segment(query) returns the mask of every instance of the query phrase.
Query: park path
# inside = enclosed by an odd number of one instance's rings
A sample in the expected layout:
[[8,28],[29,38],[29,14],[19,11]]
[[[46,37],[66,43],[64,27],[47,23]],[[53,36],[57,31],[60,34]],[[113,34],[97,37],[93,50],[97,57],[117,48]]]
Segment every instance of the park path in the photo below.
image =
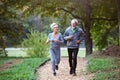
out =
[[37,69],[37,74],[36,72],[37,78],[37,80],[91,80],[94,75],[95,74],[91,74],[87,72],[87,67],[86,69],[87,61],[87,60],[83,58],[78,57],[77,60],[78,64],[77,62],[77,66],[76,70],[77,76],[73,76],[69,74],[69,70],[68,57],[63,57],[62,56],[61,61],[59,65],[59,70],[55,72],[58,74],[55,76],[53,76],[51,68],[51,62],[49,61],[44,64],[44,65]]

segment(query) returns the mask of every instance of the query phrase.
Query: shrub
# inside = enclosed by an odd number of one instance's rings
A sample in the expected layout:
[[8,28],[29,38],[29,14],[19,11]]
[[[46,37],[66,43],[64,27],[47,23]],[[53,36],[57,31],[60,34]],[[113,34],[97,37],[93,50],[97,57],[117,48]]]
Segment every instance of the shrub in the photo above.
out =
[[46,34],[42,33],[40,33],[36,30],[30,30],[30,32],[31,33],[27,34],[27,39],[24,39],[22,43],[22,47],[24,48],[24,51],[26,51],[27,55],[31,57],[47,57],[48,53],[48,47],[49,47],[47,43],[46,45],[46,41],[47,37]]

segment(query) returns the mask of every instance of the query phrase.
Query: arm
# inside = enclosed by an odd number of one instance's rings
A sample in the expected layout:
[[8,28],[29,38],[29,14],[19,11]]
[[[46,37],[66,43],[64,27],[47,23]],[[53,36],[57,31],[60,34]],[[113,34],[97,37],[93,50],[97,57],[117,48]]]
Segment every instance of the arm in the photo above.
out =
[[85,34],[81,28],[80,33],[80,37],[79,39],[80,41],[84,40],[85,36]]
[[54,42],[60,43],[64,43],[64,42],[61,32],[59,35],[59,39],[58,40],[54,40]]
[[47,39],[46,42],[47,43],[51,42],[52,41],[54,40],[51,40],[51,35],[49,34]]
[[84,41],[84,37],[85,37],[83,30],[82,32],[82,29],[80,29],[79,38],[76,42],[78,45],[83,39]]
[[71,35],[69,35],[68,30],[67,28],[66,31],[64,33],[63,38],[66,40],[72,40],[73,38],[73,36]]
[[60,43],[64,43],[64,40],[62,34],[60,34]]

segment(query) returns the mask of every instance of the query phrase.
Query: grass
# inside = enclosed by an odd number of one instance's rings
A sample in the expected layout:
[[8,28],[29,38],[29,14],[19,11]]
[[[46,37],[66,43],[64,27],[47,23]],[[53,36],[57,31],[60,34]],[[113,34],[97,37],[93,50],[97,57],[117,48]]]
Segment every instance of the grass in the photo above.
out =
[[9,59],[5,58],[7,59],[0,58],[0,65],[6,63],[6,62],[12,60],[10,59]]
[[[14,50],[11,49],[7,49],[8,53],[8,56],[11,57],[26,57],[27,55],[25,52],[20,49],[12,49]],[[87,55],[85,53],[85,49],[80,48],[79,51],[78,56],[81,57],[85,57]],[[63,48],[65,49],[61,48],[61,56],[68,56],[67,48]]]
[[116,67],[114,63],[114,60],[109,58],[110,59],[103,59],[99,58],[97,59],[93,59],[89,60],[89,64],[88,69],[90,72],[102,71],[108,69],[110,69]]
[[[11,67],[5,70],[1,71],[0,72],[0,80],[34,80],[36,79],[35,74],[35,72],[34,74],[36,68],[41,64],[45,62],[45,61],[49,59],[47,58],[26,58],[26,56],[27,56],[25,52],[20,49],[13,49],[13,50],[11,49],[6,50],[8,51],[8,57],[0,57],[0,65],[1,65],[7,62],[8,61],[15,59],[22,59],[22,62],[18,64],[14,65]],[[80,49],[78,55],[80,57],[85,57],[85,51],[84,49]],[[61,49],[61,56],[68,56],[66,47],[65,49]]]
[[[119,80],[120,79],[119,74],[120,76],[120,73],[112,72],[104,72],[100,73],[97,73],[94,78],[93,80]],[[117,77],[114,76],[118,75],[117,76]]]
[[[86,56],[85,51],[85,49],[81,49],[80,47],[78,54],[79,57],[85,57]],[[67,48],[65,49],[61,49],[61,56],[68,56]]]
[[0,80],[35,80],[36,79],[35,75],[34,71],[35,73],[35,69],[39,67],[39,65],[43,63],[47,60],[49,59],[47,58],[23,58],[23,61],[21,63],[14,65],[11,67],[5,70],[0,72]]
[[103,56],[95,58],[91,56],[90,60],[89,58],[88,67],[88,71],[95,74],[93,80],[119,80],[120,79],[119,74],[120,76],[120,70],[119,72],[120,66],[119,67],[120,63],[119,62],[120,58],[118,57],[101,57]]

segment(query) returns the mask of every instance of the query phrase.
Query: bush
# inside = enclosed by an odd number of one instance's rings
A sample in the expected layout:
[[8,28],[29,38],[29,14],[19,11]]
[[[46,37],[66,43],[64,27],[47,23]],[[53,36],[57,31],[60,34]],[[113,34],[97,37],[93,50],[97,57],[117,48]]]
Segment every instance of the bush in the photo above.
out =
[[31,57],[47,57],[48,55],[48,47],[49,47],[47,43],[46,45],[46,41],[47,37],[46,34],[42,33],[40,33],[36,30],[30,30],[30,34],[27,34],[27,39],[24,39],[23,43],[22,41],[22,46],[24,49],[25,52],[26,50],[27,55]]

